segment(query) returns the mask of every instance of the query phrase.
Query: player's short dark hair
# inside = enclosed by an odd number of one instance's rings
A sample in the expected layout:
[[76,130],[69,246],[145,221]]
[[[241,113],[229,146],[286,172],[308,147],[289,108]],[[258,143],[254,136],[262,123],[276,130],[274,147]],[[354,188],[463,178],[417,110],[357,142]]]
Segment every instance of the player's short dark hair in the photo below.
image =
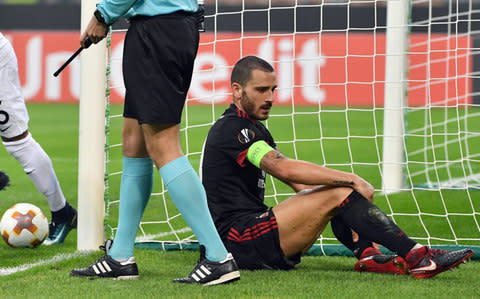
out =
[[251,75],[253,71],[257,69],[267,72],[274,72],[273,67],[266,61],[256,56],[247,56],[237,61],[234,67],[231,74],[231,84],[236,83],[240,84],[241,86],[245,86],[247,82],[251,79]]

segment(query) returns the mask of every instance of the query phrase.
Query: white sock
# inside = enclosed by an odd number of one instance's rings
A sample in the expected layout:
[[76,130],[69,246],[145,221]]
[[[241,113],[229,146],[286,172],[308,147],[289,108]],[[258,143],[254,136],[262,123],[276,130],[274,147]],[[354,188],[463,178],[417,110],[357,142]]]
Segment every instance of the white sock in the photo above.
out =
[[57,178],[51,161],[49,157],[43,149],[33,138],[29,132],[28,136],[21,140],[10,142],[3,142],[8,153],[16,159],[23,167],[25,171],[40,193],[45,194],[52,212],[58,211],[64,207],[66,201]]

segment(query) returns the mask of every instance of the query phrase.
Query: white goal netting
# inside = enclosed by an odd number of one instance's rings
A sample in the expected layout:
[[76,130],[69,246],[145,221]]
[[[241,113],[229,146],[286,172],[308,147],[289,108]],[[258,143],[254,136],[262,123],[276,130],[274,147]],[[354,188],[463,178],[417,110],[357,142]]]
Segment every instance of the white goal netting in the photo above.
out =
[[[182,139],[184,152],[194,167],[198,169],[203,141],[211,124],[218,118],[230,102],[229,77],[231,69],[239,58],[246,55],[258,55],[271,62],[277,73],[278,91],[271,117],[266,123],[283,153],[290,157],[312,161],[328,167],[355,172],[372,183],[377,190],[376,203],[415,240],[428,245],[469,246],[480,244],[480,83],[479,79],[480,63],[480,5],[468,0],[415,0],[410,2],[405,51],[393,54],[386,52],[387,4],[400,0],[383,1],[369,0],[310,0],[258,1],[246,0],[214,1],[206,1],[206,32],[201,34],[201,41],[191,88],[182,119]],[[118,215],[118,199],[122,157],[121,152],[122,98],[124,93],[121,70],[122,41],[126,30],[114,28],[109,46],[109,97],[111,104],[107,110],[106,219],[107,237],[114,236]],[[181,248],[196,239],[170,200],[160,176],[156,172],[154,190],[140,227],[137,241],[167,247]],[[395,192],[383,192],[382,181],[392,174],[383,172],[384,153],[393,150],[384,143],[384,114],[390,95],[386,89],[385,74],[396,66],[385,64],[389,55],[405,57],[406,67],[405,77],[396,83],[404,85],[405,95],[398,107],[403,122],[399,124],[402,142],[400,167],[402,184]],[[273,205],[292,195],[292,191],[276,180],[267,182],[266,204]],[[330,248],[341,248],[328,228],[313,247],[321,254],[331,254]]]

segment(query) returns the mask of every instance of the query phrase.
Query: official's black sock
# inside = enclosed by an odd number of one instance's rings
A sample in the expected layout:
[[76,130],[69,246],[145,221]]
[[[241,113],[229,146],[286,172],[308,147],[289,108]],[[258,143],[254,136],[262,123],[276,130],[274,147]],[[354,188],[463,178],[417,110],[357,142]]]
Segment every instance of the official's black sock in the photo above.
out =
[[359,236],[358,241],[354,242],[352,235],[352,231],[350,227],[346,226],[340,216],[336,216],[332,218],[331,223],[332,230],[337,239],[344,245],[353,252],[354,256],[360,259],[363,252],[366,249],[373,246],[372,242],[368,241],[363,238]]
[[354,231],[358,233],[361,238],[383,245],[392,251],[403,257],[416,245],[416,242],[409,238],[386,214],[373,204],[363,197],[360,193],[353,191],[339,206],[339,212],[338,216],[342,219],[346,226],[351,227]]

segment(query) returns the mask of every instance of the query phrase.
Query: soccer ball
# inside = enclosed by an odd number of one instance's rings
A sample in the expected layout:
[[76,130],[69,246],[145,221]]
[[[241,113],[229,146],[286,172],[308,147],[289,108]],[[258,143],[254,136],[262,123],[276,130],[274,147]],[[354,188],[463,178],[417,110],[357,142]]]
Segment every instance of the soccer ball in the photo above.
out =
[[48,222],[46,217],[38,207],[32,204],[26,203],[18,203],[13,206],[4,213],[0,223],[0,232],[4,240],[9,246],[18,248],[25,247],[35,248],[45,240],[48,234]]

